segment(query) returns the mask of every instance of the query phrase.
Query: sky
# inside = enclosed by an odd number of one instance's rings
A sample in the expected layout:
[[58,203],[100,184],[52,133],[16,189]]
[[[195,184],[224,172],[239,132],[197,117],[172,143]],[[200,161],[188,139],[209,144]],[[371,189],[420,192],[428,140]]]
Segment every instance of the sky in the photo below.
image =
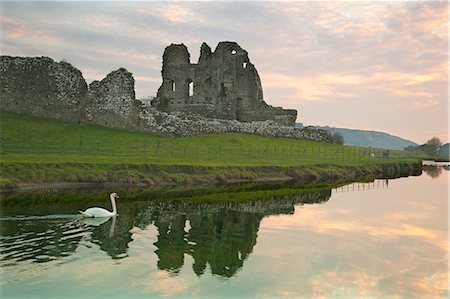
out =
[[1,1],[1,54],[13,56],[48,56],[57,61],[65,60],[81,71],[87,83],[104,78],[110,72],[122,67],[133,73],[137,98],[154,96],[161,83],[162,55],[165,47],[173,43],[185,43],[191,55],[191,63],[197,63],[201,44],[205,42],[214,50],[219,41],[235,41],[247,51],[261,78],[265,101],[271,105],[298,110],[297,122],[305,124],[382,131],[422,144],[434,136],[448,143],[448,5],[447,1],[257,1],[189,1],[133,2],[103,1],[46,2],[40,1]]

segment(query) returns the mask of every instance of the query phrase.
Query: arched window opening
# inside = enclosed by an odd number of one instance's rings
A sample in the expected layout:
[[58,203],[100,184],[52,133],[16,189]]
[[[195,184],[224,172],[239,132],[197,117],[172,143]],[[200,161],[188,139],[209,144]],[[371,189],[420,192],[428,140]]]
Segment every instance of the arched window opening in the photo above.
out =
[[171,80],[171,90],[174,92],[176,90],[176,86],[175,81]]
[[189,94],[188,92],[189,97],[193,96],[194,94],[194,85],[193,81],[190,81],[189,84]]
[[246,69],[248,63],[247,62],[243,62],[243,68]]
[[238,52],[236,50],[232,50],[231,53],[233,55],[234,55]]

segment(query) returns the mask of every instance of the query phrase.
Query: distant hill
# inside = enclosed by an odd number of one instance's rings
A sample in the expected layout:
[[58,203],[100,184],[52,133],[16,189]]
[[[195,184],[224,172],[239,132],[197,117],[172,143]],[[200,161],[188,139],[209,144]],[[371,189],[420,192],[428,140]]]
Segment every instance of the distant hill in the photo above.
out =
[[443,145],[439,150],[439,156],[450,156],[450,150],[449,143],[447,143]]
[[[418,144],[412,141],[408,140],[382,132],[362,130],[353,129],[337,128],[325,126],[321,128],[329,129],[332,134],[336,133],[340,133],[344,138],[344,144],[349,145],[368,147],[380,148],[401,150],[408,146],[417,146]],[[301,127],[303,124],[297,124],[296,127]]]

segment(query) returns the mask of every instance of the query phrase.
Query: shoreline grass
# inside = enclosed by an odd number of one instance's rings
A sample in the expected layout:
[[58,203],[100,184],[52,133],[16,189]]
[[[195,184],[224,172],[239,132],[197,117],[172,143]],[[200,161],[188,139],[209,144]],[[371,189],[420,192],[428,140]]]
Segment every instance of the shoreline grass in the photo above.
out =
[[309,182],[320,181],[324,178],[340,180],[366,175],[375,176],[388,172],[389,167],[396,173],[416,168],[422,157],[410,152],[346,146],[320,142],[233,133],[174,138],[143,132],[136,132],[93,125],[74,124],[11,113],[1,112],[0,117],[1,139],[0,157],[1,161],[0,176],[0,186],[11,186],[22,183],[33,183],[62,181],[67,182],[118,182],[150,185],[165,183],[177,183],[186,184],[202,182],[249,181],[257,179],[288,178],[303,179]]

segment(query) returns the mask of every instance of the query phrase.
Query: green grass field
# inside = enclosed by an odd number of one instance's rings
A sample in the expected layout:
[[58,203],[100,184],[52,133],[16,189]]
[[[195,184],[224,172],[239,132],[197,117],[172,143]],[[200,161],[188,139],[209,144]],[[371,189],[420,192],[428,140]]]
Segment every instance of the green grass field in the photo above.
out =
[[[274,138],[245,134],[235,134],[207,135],[184,138],[172,138],[144,132],[135,132],[92,125],[80,124],[81,125],[2,112],[0,121],[1,131],[1,162],[58,163],[108,163],[117,164],[124,163],[214,166],[288,166],[330,163],[340,165],[354,165],[378,163],[382,161],[396,159],[418,159],[422,158],[407,152],[389,150],[389,158],[385,159],[386,150],[380,149],[354,147],[318,142],[280,138]],[[375,158],[370,157],[371,152],[375,154]]]
[[[144,132],[136,132],[93,125],[67,123],[53,120],[2,112],[0,120],[1,135],[0,144],[0,157],[2,165],[0,173],[0,183],[15,182],[36,182],[58,180],[78,181],[82,180],[107,181],[123,172],[125,176],[142,176],[142,165],[151,166],[152,174],[171,172],[168,177],[186,180],[194,173],[203,171],[205,177],[233,177],[232,173],[238,178],[255,176],[255,173],[245,168],[269,167],[318,167],[331,169],[335,166],[343,166],[366,167],[383,164],[418,160],[422,158],[409,152],[367,148],[345,146],[321,142],[259,136],[247,134],[235,134],[207,135],[184,138],[172,138]],[[179,170],[175,166],[185,166],[184,171]],[[370,157],[371,153],[375,153],[375,157]],[[258,172],[266,171],[261,168]]]

